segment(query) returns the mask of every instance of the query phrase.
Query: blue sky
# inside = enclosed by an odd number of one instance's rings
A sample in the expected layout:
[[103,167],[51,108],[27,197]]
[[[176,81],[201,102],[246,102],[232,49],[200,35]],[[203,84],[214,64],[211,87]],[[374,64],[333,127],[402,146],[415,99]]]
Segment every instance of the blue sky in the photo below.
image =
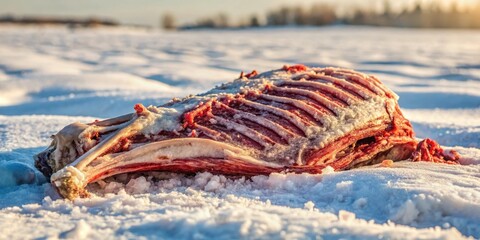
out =
[[[262,15],[267,11],[283,5],[303,5],[307,6],[319,2],[334,3],[345,9],[354,5],[360,5],[364,7],[378,8],[385,0],[325,0],[321,1],[317,0],[256,0],[0,0],[0,14],[4,14],[9,13],[17,15],[43,15],[66,16],[76,16],[80,17],[91,16],[108,17],[116,19],[123,23],[127,23],[144,24],[154,26],[158,26],[160,17],[164,12],[170,12],[174,14],[180,23],[186,23],[191,22],[199,18],[222,12],[226,13],[230,16],[232,21],[237,21],[252,14]],[[411,4],[417,0],[393,1],[398,4]],[[474,2],[479,0],[460,0],[456,2]],[[421,0],[425,2],[440,1],[438,0]],[[440,0],[445,2],[455,0]]]

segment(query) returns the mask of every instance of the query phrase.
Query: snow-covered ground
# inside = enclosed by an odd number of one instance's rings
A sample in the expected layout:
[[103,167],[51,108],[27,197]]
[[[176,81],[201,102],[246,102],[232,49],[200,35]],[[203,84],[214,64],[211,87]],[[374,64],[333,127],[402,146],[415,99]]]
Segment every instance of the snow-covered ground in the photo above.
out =
[[[226,31],[208,31],[167,33],[120,29],[72,30],[53,28],[34,29],[30,28],[0,27],[0,236],[5,239],[46,238],[93,238],[203,239],[210,238],[274,238],[375,239],[459,239],[467,237],[480,238],[480,32],[456,30],[418,30],[347,27]],[[400,105],[413,124],[418,137],[432,137],[443,145],[453,147],[463,155],[462,165],[456,166],[437,164],[404,162],[396,163],[390,168],[375,166],[349,171],[315,175],[274,174],[246,179],[231,179],[207,173],[185,176],[175,174],[121,175],[110,181],[91,186],[92,198],[69,201],[59,199],[50,185],[33,167],[32,155],[44,149],[50,141],[49,136],[73,121],[90,121],[97,118],[111,117],[132,111],[135,103],[160,104],[171,98],[202,92],[219,83],[235,79],[241,71],[259,70],[264,71],[295,63],[320,66],[341,66],[375,74],[401,96]]]

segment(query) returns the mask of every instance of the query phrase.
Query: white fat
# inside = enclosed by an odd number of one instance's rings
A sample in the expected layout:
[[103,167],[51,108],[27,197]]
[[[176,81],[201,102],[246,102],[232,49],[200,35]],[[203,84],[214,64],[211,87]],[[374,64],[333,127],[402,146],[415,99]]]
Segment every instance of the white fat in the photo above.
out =
[[386,106],[390,105],[395,106],[394,101],[387,105],[387,101],[393,101],[393,100],[381,97],[375,97],[368,100],[362,101],[358,104],[354,104],[346,108],[340,109],[340,117],[329,116],[325,118],[329,120],[325,122],[325,126],[321,127],[311,127],[307,137],[311,139],[314,138],[316,143],[323,146],[336,139],[362,126],[364,126],[369,122],[377,118],[384,116],[386,112]]
[[223,150],[213,147],[209,147],[202,144],[190,143],[191,144],[179,145],[174,145],[162,148],[155,152],[155,156],[160,157],[164,157],[168,159],[181,159],[199,157],[199,156],[217,158],[224,158]]
[[229,150],[225,149],[224,151],[224,155],[228,158],[238,159],[247,162],[251,163],[255,165],[258,165],[270,167],[283,167],[280,165],[275,163],[263,161],[257,159],[247,155],[235,153]]
[[181,125],[179,120],[184,111],[174,108],[168,108],[150,106],[147,108],[150,112],[144,116],[140,117],[136,124],[140,125],[138,129],[141,129],[141,132],[146,135],[156,134],[163,130],[166,131],[177,131],[181,129]]
[[[386,106],[395,106],[394,100],[381,97],[374,97],[368,100],[361,101],[348,107],[335,109],[339,116],[325,116],[323,126],[308,126],[305,132],[306,137],[298,137],[289,139],[289,144],[287,147],[279,145],[276,145],[270,148],[268,152],[258,156],[257,157],[267,161],[278,161],[279,157],[289,156],[294,151],[298,156],[294,161],[301,166],[303,159],[299,156],[305,148],[322,148],[339,138],[357,129],[361,128],[373,120],[386,115]],[[387,104],[388,100],[391,103]]]
[[256,90],[263,90],[266,85],[270,85],[272,82],[272,80],[276,78],[275,74],[265,74],[255,77],[254,79],[250,79],[244,78],[237,79],[232,82],[220,85],[204,94],[198,96],[204,96],[213,97],[228,94],[235,94],[240,93],[245,91]]

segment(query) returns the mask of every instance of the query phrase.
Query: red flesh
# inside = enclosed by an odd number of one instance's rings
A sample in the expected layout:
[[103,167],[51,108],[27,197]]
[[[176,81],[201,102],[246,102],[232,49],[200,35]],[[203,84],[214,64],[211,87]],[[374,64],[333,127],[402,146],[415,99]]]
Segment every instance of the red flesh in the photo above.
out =
[[286,65],[284,65],[283,70],[284,70],[290,73],[294,73],[303,71],[307,70],[307,67],[306,66],[301,64],[297,64],[297,65],[290,66]]

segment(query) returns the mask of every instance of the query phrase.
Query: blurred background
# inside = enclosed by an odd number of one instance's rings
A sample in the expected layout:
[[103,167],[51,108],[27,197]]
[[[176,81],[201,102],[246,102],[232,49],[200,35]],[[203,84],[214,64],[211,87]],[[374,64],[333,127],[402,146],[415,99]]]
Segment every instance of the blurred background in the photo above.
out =
[[38,114],[76,116],[110,117],[131,112],[135,103],[161,105],[173,98],[204,92],[215,86],[236,79],[241,72],[249,72],[254,69],[260,72],[281,68],[285,64],[301,64],[324,67],[328,66],[348,68],[377,76],[400,96],[400,104],[414,124],[419,137],[429,136],[446,145],[478,146],[480,142],[480,70],[480,0],[300,0],[296,1],[278,0],[134,0],[0,0],[0,115],[33,115]]
[[204,1],[186,0],[140,0],[136,1],[120,0],[105,0],[101,1],[93,0],[74,1],[56,0],[0,0],[0,22],[6,24],[62,24],[72,26],[86,26],[90,27],[102,25],[116,26],[123,25],[146,28],[180,29],[180,30],[202,28],[235,28],[285,26],[315,26],[340,24],[349,25],[363,25],[426,28],[480,28],[480,0],[404,0],[400,1],[384,0],[302,0],[295,1],[279,0],[245,0],[241,1],[221,0],[208,0]]

